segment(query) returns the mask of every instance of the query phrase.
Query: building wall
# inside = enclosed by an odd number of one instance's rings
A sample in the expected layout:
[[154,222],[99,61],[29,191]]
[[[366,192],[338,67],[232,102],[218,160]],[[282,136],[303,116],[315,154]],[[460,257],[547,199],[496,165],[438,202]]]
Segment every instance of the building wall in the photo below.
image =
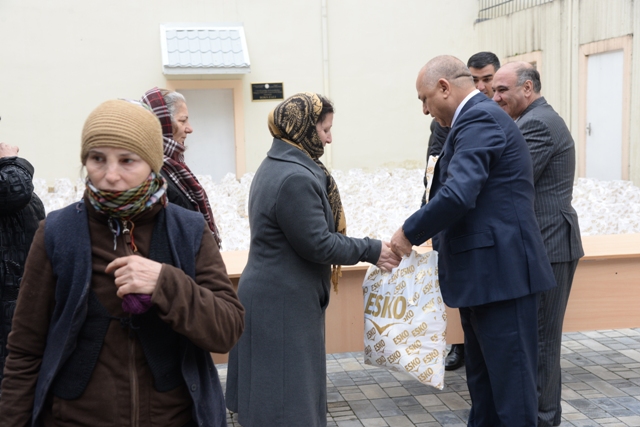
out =
[[[44,2],[33,0],[2,0],[0,10],[0,140],[20,146],[22,155],[34,163],[38,175],[52,183],[55,178],[80,176],[79,143],[82,125],[89,112],[103,100],[120,97],[137,98],[150,87],[173,85],[162,73],[159,28],[160,23],[185,22],[244,23],[251,60],[251,74],[228,77],[239,83],[241,108],[236,110],[244,141],[242,169],[255,172],[271,143],[265,117],[278,102],[251,102],[250,86],[252,82],[284,82],[285,96],[302,91],[325,92],[335,103],[334,140],[324,160],[332,168],[343,169],[388,166],[423,167],[430,119],[423,116],[415,90],[415,77],[422,64],[438,54],[452,54],[464,60],[479,50],[492,50],[502,59],[540,50],[543,94],[569,125],[577,142],[579,137],[579,47],[584,44],[637,33],[640,28],[640,6],[638,0],[560,0],[475,24],[478,11],[478,0],[421,1],[407,0],[401,3],[354,0],[190,0],[182,2],[163,0],[113,0]],[[629,118],[640,117],[640,43],[632,43],[632,55]],[[629,132],[630,179],[640,186],[640,129],[632,120]],[[327,15],[323,33],[323,4]]]
[[[553,2],[476,24],[475,29],[480,48],[493,51],[502,59],[536,51],[542,51],[542,63],[541,74],[543,95],[567,122],[577,143],[579,142],[581,129],[579,125],[580,92],[579,48],[584,44],[640,33],[640,3],[634,0],[554,0]],[[640,113],[640,44],[634,39],[632,49],[630,107],[627,111],[630,122],[629,135],[629,177],[636,185],[640,185],[640,129],[634,121]]]
[[244,23],[253,72],[240,76],[242,91],[246,170],[255,171],[272,142],[266,124],[267,114],[278,102],[251,102],[250,82],[284,82],[285,96],[302,91],[326,92],[335,101],[334,142],[328,163],[339,169],[388,165],[423,166],[430,120],[423,116],[415,90],[415,78],[420,67],[434,55],[449,53],[465,59],[475,51],[474,20],[477,13],[477,1],[451,0],[446,2],[407,0],[400,7],[392,2],[369,2],[362,0],[326,0],[326,54],[323,58],[322,0],[190,0],[181,2],[162,0],[100,0],[85,2],[74,0],[47,2],[32,0],[3,0],[0,4],[0,108],[0,140],[20,146],[21,154],[35,164],[37,176],[48,180],[51,185],[56,178],[77,178],[80,174],[79,147],[82,125],[89,112],[104,100],[115,98],[138,98],[150,87],[171,84],[162,73],[159,28],[160,23],[185,22]]

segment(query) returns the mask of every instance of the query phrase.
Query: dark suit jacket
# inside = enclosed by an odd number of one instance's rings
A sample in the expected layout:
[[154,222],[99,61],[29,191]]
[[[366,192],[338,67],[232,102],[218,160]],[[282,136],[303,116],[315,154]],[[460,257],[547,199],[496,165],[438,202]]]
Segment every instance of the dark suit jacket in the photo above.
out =
[[535,211],[549,259],[552,263],[573,261],[584,255],[582,247],[577,213],[571,204],[575,169],[575,148],[573,139],[564,121],[542,96],[528,106],[516,122],[526,141],[532,156],[535,193]]
[[519,297],[553,288],[555,281],[534,213],[534,195],[532,162],[526,143],[515,123],[498,105],[480,92],[474,96],[465,104],[450,132],[436,166],[428,203],[406,220],[403,227],[406,237],[414,244],[420,244],[434,236],[434,248],[439,252],[439,278],[444,301],[451,307],[468,307]]

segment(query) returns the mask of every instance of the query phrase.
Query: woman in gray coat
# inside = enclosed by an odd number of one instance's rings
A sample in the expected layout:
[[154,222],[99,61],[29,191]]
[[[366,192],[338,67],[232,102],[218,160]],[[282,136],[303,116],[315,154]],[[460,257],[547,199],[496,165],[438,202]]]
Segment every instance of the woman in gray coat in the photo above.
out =
[[350,238],[346,236],[346,223],[337,187],[331,175],[318,159],[323,154],[325,144],[331,143],[331,128],[333,120],[333,107],[325,97],[311,93],[301,93],[292,96],[276,107],[269,115],[269,128],[274,138],[272,146],[253,179],[249,200],[251,240],[248,262],[240,280],[238,295],[246,310],[244,335],[230,353],[226,392],[227,408],[239,415],[239,423],[244,427],[315,427],[326,426],[326,359],[324,338],[325,310],[329,302],[331,283],[337,286],[340,266],[366,261],[388,270],[398,265],[400,259],[380,240]]

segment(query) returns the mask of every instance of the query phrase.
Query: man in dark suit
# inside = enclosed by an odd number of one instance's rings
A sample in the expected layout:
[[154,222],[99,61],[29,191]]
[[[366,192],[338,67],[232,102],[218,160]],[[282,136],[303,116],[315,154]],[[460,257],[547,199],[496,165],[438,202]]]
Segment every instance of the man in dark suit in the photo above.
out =
[[465,339],[467,382],[472,402],[468,425],[472,427],[485,426],[534,427],[537,422],[536,372],[537,366],[537,293],[554,288],[555,282],[534,212],[533,168],[527,146],[517,126],[499,106],[477,90],[467,66],[452,56],[439,56],[428,62],[419,73],[416,86],[425,113],[434,116],[441,125],[451,128],[435,170],[428,203],[407,219],[391,240],[391,247],[399,256],[409,253],[413,245],[418,245],[433,237],[433,244],[439,255],[439,279],[444,302],[451,307],[459,307]]
[[515,120],[529,147],[533,163],[535,195],[535,211],[557,284],[556,288],[539,294],[538,323],[539,339],[538,370],[538,426],[559,426],[561,421],[561,378],[560,357],[563,320],[578,260],[584,255],[582,247],[577,214],[571,204],[575,170],[575,149],[572,137],[564,121],[540,94],[541,88],[540,74],[527,62],[518,62],[505,65],[494,77],[494,100]]
[[[493,52],[482,51],[473,55],[468,59],[467,64],[475,85],[476,89],[483,93],[489,98],[493,97],[492,81],[495,74],[500,69],[500,62],[497,56]],[[427,163],[430,155],[439,155],[450,129],[437,124],[435,118],[431,125],[432,134],[429,140]],[[463,366],[465,362],[464,344],[452,344],[451,349],[445,360],[445,370],[455,370]],[[426,192],[422,204],[426,203]],[[437,150],[437,154],[431,154],[432,152]]]

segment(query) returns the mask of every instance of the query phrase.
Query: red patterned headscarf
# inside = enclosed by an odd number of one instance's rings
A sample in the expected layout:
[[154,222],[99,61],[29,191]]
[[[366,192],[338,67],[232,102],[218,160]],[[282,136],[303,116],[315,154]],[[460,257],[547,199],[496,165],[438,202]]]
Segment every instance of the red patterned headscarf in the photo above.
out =
[[141,101],[150,107],[152,111],[158,118],[161,124],[163,135],[164,163],[162,169],[176,185],[186,196],[197,210],[202,213],[219,247],[221,248],[221,240],[206,193],[197,179],[184,162],[184,153],[185,147],[173,139],[173,127],[171,119],[171,115],[167,107],[161,92],[156,86],[144,94]]

